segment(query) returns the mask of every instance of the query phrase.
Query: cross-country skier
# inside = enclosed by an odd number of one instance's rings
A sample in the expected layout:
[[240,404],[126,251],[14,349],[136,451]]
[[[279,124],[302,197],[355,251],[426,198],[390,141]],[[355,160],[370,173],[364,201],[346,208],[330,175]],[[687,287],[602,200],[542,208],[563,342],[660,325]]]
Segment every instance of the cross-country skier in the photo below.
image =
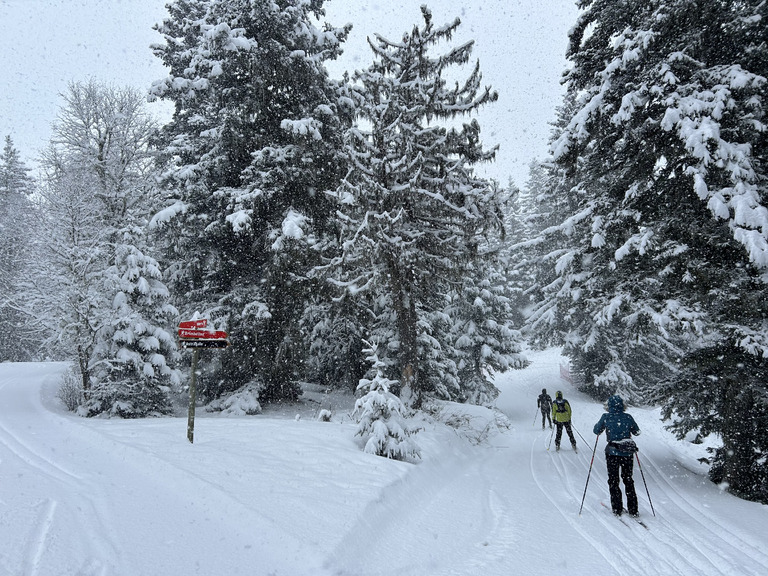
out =
[[611,505],[614,514],[621,515],[623,511],[622,493],[620,487],[620,477],[624,484],[627,502],[627,510],[630,516],[638,517],[638,502],[633,479],[633,458],[638,448],[630,436],[640,434],[640,430],[633,417],[625,412],[625,406],[622,398],[615,394],[606,402],[608,412],[603,415],[594,427],[593,432],[598,435],[605,429],[608,443],[605,449]]
[[549,428],[553,428],[550,413],[552,405],[552,400],[551,396],[547,393],[546,388],[542,388],[542,393],[538,396],[537,400],[537,404],[541,412],[542,416],[542,429],[545,430],[545,418],[549,423]]
[[569,402],[563,398],[562,391],[557,391],[555,400],[552,405],[552,418],[555,422],[556,428],[555,442],[556,450],[559,451],[563,428],[564,426],[570,440],[574,451],[578,450],[572,430],[571,420],[572,412]]

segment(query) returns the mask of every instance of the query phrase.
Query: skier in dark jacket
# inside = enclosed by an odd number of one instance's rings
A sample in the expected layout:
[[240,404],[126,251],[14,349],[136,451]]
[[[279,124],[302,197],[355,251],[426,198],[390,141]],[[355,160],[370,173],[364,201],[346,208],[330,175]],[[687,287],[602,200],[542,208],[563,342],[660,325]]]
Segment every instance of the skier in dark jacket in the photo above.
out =
[[542,388],[542,393],[538,396],[537,403],[542,415],[542,429],[545,430],[545,418],[549,423],[549,428],[553,428],[550,413],[552,406],[552,401],[551,396],[547,393],[546,388]]
[[615,395],[608,399],[607,404],[608,412],[603,415],[594,427],[593,432],[598,435],[605,429],[608,443],[605,449],[611,505],[614,514],[621,515],[623,511],[622,493],[620,486],[620,479],[624,482],[627,501],[627,510],[631,516],[636,517],[638,513],[638,502],[633,479],[633,458],[637,448],[631,436],[640,434],[640,429],[631,415],[625,413],[625,406],[621,396]]
[[552,405],[552,417],[556,426],[555,442],[556,450],[559,451],[563,428],[565,428],[571,442],[573,450],[577,452],[577,445],[572,430],[571,420],[572,412],[569,402],[564,398],[561,391],[557,391],[555,400]]

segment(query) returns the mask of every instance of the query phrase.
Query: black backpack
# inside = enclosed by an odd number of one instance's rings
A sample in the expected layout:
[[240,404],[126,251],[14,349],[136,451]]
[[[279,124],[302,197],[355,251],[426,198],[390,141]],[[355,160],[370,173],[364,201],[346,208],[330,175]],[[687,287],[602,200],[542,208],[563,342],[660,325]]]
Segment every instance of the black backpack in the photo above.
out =
[[558,399],[554,401],[556,408],[556,412],[561,413],[567,412],[566,411],[566,401],[563,399]]

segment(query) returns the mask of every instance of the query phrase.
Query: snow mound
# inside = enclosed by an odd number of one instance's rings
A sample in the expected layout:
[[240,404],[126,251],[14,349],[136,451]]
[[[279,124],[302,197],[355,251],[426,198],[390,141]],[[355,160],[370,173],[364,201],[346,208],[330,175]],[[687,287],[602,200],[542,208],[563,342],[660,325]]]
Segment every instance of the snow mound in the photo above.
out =
[[442,423],[453,429],[458,435],[473,444],[480,444],[492,437],[511,429],[511,424],[507,416],[498,409],[483,406],[436,400],[431,402],[425,407],[425,411],[438,422]]
[[211,402],[204,408],[209,412],[219,412],[225,416],[242,416],[259,414],[263,411],[258,399],[261,387],[254,383],[248,383],[231,395]]

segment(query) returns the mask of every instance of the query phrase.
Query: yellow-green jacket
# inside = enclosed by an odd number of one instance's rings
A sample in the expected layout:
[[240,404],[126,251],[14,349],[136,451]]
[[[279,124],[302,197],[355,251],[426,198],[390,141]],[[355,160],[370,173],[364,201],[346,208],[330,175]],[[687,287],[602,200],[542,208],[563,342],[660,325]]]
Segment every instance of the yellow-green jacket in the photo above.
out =
[[562,423],[570,421],[572,413],[570,405],[567,400],[563,399],[561,395],[560,395],[553,401],[552,408],[552,417],[553,421]]

